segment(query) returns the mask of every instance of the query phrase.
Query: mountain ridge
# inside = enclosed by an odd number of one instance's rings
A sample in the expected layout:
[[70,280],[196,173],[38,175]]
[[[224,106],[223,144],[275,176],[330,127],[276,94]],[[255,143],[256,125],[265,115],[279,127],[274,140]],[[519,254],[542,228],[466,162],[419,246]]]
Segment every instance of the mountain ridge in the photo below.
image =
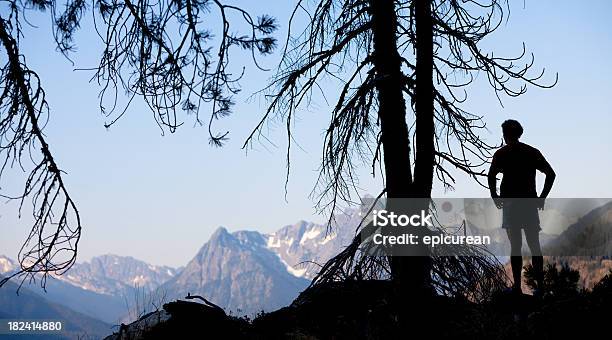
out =
[[[242,230],[231,232],[225,227],[218,227],[184,267],[178,269],[166,266],[155,266],[131,257],[108,254],[96,257],[87,262],[79,263],[58,281],[111,297],[124,297],[138,294],[133,285],[141,284],[142,300],[147,300],[148,308],[176,298],[183,298],[189,294],[203,296],[226,310],[242,315],[252,315],[262,310],[270,311],[288,305],[309,283],[323,264],[352,241],[355,232],[354,228],[361,222],[362,217],[360,209],[347,209],[335,217],[333,227],[329,229],[320,224],[303,220],[283,226],[274,232],[264,233],[252,230]],[[0,270],[15,267],[15,262],[0,255]],[[502,240],[505,236],[502,229],[495,229],[491,235]],[[578,262],[590,271],[594,270],[595,263]],[[547,245],[555,235],[543,235],[542,243]],[[595,280],[589,279],[584,282],[586,287]],[[575,229],[568,228],[567,234]],[[581,273],[585,278],[590,276]]]
[[236,313],[252,314],[260,311],[278,308],[289,303],[310,281],[299,278],[290,274],[277,255],[267,248],[267,238],[262,234],[255,231],[237,231],[230,234],[225,227],[219,227],[179,274],[162,285],[160,289],[165,292],[170,292],[172,297],[182,298],[188,294],[195,294],[204,296],[210,301]]
[[104,322],[60,304],[50,301],[43,296],[23,286],[19,290],[19,296],[17,293],[19,284],[9,281],[0,290],[0,306],[2,306],[0,313],[0,318],[17,319],[27,318],[36,319],[59,320],[63,322],[64,333],[52,339],[98,339],[112,331],[112,324]]

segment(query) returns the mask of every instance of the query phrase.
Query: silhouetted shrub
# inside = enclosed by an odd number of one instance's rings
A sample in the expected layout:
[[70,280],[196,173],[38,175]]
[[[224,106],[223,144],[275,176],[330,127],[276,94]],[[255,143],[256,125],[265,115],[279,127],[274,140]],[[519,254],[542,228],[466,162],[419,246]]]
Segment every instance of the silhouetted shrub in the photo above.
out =
[[[559,297],[564,296],[573,296],[579,294],[579,288],[578,284],[580,277],[579,271],[573,269],[566,263],[562,263],[560,271],[556,263],[548,263],[544,269],[544,278],[543,287],[545,296],[555,296]],[[525,266],[525,282],[530,289],[534,290],[537,288],[536,275],[534,268],[530,265]]]

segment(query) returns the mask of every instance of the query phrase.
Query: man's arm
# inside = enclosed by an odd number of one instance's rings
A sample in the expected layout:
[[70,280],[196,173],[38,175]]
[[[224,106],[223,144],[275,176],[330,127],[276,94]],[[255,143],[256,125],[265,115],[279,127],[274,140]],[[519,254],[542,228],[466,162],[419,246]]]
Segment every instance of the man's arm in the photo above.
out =
[[499,166],[499,159],[496,152],[496,154],[494,154],[488,174],[488,185],[490,190],[490,194],[494,201],[496,207],[500,210],[503,206],[503,203],[499,196],[497,192],[497,180],[496,175],[502,172]]
[[545,181],[543,189],[540,198],[546,198],[550,192],[552,188],[554,181],[556,177],[556,173],[546,159],[540,154],[541,158],[540,163],[538,167],[538,170],[545,174]]
[[491,171],[494,169],[490,168],[488,174],[488,184],[490,191],[490,195],[493,199],[498,197],[497,190],[496,185],[497,187],[497,182],[496,175],[500,172]]
[[501,171],[498,164],[499,162],[497,154],[494,154],[493,157],[489,170],[488,175],[488,184],[490,192],[491,197],[493,198],[497,198],[499,197],[497,191],[497,179],[496,177]]

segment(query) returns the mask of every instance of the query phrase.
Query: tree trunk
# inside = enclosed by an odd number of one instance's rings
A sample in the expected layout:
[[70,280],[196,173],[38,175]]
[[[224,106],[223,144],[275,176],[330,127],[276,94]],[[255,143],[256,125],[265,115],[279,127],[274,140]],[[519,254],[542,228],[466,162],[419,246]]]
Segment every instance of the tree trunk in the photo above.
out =
[[373,32],[374,51],[373,62],[376,73],[376,84],[379,108],[378,114],[381,126],[382,147],[384,156],[385,176],[387,194],[389,198],[411,197],[412,175],[411,171],[409,137],[406,121],[406,106],[402,91],[403,85],[401,66],[401,58],[398,52],[396,37],[397,20],[393,0],[371,0],[370,3]]
[[[397,27],[397,19],[393,0],[371,0],[370,5],[373,28],[374,55],[373,62],[377,77],[376,85],[378,94],[379,116],[381,127],[381,133],[387,195],[392,202],[394,198],[427,197],[431,194],[422,197],[424,191],[414,189],[424,187],[419,183],[413,183],[410,159],[410,142],[406,118],[406,105],[403,95],[402,62],[397,47],[396,31]],[[392,278],[400,286],[402,295],[408,295],[419,294],[430,286],[430,275],[431,263],[429,257],[406,257],[396,256],[390,258]],[[393,207],[388,207],[389,210],[398,211]],[[430,51],[434,46],[429,46]],[[427,186],[431,189],[431,183]]]
[[414,180],[417,197],[431,197],[435,156],[435,149],[434,140],[435,136],[434,115],[433,52],[433,24],[431,8],[431,0],[416,0],[414,7],[416,34],[416,84],[415,88],[416,100],[415,107],[416,119],[415,140],[416,146]]

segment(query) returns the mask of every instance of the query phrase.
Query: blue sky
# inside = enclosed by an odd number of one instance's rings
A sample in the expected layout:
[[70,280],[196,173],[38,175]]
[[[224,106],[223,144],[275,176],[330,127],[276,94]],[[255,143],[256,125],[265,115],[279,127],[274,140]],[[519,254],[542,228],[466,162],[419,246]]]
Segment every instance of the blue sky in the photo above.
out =
[[[46,90],[51,109],[51,118],[45,132],[60,166],[67,172],[66,182],[81,211],[84,228],[80,248],[79,261],[104,253],[128,255],[154,263],[177,266],[185,264],[218,226],[223,225],[230,230],[249,229],[269,232],[302,219],[323,221],[325,217],[316,215],[313,201],[308,198],[316,179],[324,127],[329,113],[324,102],[300,113],[296,123],[295,137],[301,148],[294,147],[287,203],[284,198],[285,146],[284,124],[270,125],[268,137],[276,145],[256,144],[247,154],[240,146],[265,110],[264,99],[248,96],[265,84],[270,74],[249,67],[233,115],[220,121],[216,126],[220,131],[230,130],[230,142],[221,149],[208,146],[206,128],[194,127],[190,117],[183,118],[186,124],[175,133],[162,136],[149,111],[140,102],[133,105],[124,118],[109,130],[104,128],[105,117],[101,115],[97,106],[99,89],[95,83],[88,83],[93,73],[73,69],[95,66],[101,48],[88,26],[77,37],[78,52],[72,56],[75,66],[54,50],[48,15],[30,15],[29,20],[37,26],[27,28],[21,42],[29,67],[39,72]],[[485,115],[490,131],[482,134],[487,140],[495,142],[501,139],[500,123],[507,118],[519,119],[525,127],[524,141],[539,148],[558,172],[558,180],[550,196],[559,197],[612,197],[609,181],[612,111],[609,98],[612,93],[612,67],[608,64],[612,53],[612,28],[608,19],[612,4],[604,0],[575,1],[527,0],[512,1],[510,21],[484,43],[493,51],[508,54],[520,51],[522,40],[535,55],[537,67],[546,67],[549,79],[559,72],[559,85],[549,90],[530,88],[525,96],[505,99],[501,108],[490,89],[476,84],[470,91],[470,108]],[[29,228],[29,219],[16,219],[17,206],[14,202],[0,205],[0,252],[14,258]],[[281,26],[278,36],[282,43],[293,1],[268,1],[246,2],[257,13],[267,13],[277,17]],[[454,192],[445,193],[439,185],[434,185],[434,196],[484,197],[488,192],[466,177],[460,177]],[[18,189],[22,182],[22,174],[14,170],[2,179],[2,190]],[[367,191],[378,193],[380,182],[363,176],[361,185]],[[267,67],[274,67],[279,60],[277,54],[262,60]],[[234,60],[250,65],[246,56],[236,56]]]

